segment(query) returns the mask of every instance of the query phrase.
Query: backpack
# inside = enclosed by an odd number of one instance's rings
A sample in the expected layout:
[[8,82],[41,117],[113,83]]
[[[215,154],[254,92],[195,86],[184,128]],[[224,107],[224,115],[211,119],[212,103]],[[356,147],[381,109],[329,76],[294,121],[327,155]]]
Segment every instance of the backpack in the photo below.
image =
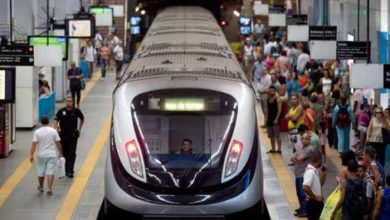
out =
[[337,112],[336,119],[336,126],[341,127],[348,127],[350,126],[351,120],[349,116],[348,109],[348,105],[342,106],[339,105],[339,111]]
[[346,194],[347,194],[344,203],[343,210],[348,210],[348,213],[352,216],[361,216],[365,215],[369,213],[369,207],[367,198],[366,193],[366,183],[361,179],[349,179],[348,181],[347,179]]

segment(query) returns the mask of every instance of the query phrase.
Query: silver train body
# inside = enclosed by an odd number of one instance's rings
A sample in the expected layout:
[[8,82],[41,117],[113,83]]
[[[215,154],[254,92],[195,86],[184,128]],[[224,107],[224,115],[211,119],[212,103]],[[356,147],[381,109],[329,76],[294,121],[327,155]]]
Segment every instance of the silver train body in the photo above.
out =
[[[214,219],[235,218],[242,214],[253,217],[261,212],[263,193],[263,177],[259,138],[257,130],[254,95],[253,90],[231,50],[217,22],[209,11],[199,7],[169,7],[160,12],[155,19],[125,74],[122,78],[113,94],[113,108],[110,143],[105,172],[105,189],[104,212],[107,216],[117,216],[127,215],[147,219],[180,219],[204,217]],[[183,139],[190,139],[192,143],[192,151],[184,154],[180,149]]]

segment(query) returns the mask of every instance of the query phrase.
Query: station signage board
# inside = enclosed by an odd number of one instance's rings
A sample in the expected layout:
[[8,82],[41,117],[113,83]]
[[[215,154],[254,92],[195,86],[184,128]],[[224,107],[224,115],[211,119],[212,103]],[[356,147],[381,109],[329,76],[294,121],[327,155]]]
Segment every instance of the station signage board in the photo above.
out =
[[24,45],[9,45],[5,46],[1,46],[0,49],[0,66],[34,66],[34,50],[32,46]]
[[0,103],[14,103],[15,101],[15,84],[16,86],[15,68],[0,68]]
[[342,41],[338,41],[337,44],[337,59],[344,60],[350,59],[361,60],[366,60],[368,56],[367,49],[370,49],[370,42],[367,47],[367,42],[362,42]]
[[308,24],[308,20],[307,15],[303,14],[302,15],[300,14],[294,14],[290,16],[288,16],[286,17],[286,21],[287,25],[306,25]]
[[309,40],[329,40],[336,41],[337,39],[337,27],[335,26],[310,26],[309,29]]
[[390,64],[384,64],[383,67],[383,77],[384,75],[383,82],[383,87],[389,89],[390,89]]

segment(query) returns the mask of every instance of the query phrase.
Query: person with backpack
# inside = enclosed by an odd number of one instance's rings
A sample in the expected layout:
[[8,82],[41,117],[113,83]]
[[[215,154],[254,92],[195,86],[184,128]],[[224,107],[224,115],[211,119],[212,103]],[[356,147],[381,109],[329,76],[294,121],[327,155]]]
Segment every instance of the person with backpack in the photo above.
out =
[[336,105],[333,115],[332,121],[332,125],[337,128],[336,129],[338,138],[338,152],[341,154],[345,152],[345,151],[349,149],[351,124],[354,120],[354,115],[353,115],[351,106],[346,103],[347,98],[343,95],[341,95],[339,100],[339,104]]
[[388,129],[389,127],[388,123],[387,122],[384,117],[383,109],[381,107],[377,107],[374,112],[375,112],[375,116],[373,117],[372,118],[368,126],[367,133],[367,142],[376,149],[377,154],[377,158],[379,162],[382,166],[385,166],[385,159],[386,143],[384,143],[383,134],[383,129]]
[[362,179],[357,176],[358,164],[356,160],[350,160],[347,165],[348,167],[348,171],[349,175],[345,181],[340,181],[340,185],[341,193],[340,198],[334,210],[332,211],[331,220],[333,220],[338,209],[342,207],[342,220],[363,220],[365,215],[368,214],[369,209],[366,193],[366,182]]

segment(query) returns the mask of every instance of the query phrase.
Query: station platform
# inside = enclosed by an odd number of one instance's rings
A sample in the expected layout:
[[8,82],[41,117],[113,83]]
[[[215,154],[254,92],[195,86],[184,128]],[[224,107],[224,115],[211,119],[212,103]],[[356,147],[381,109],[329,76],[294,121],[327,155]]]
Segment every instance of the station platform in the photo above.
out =
[[[82,91],[81,109],[85,116],[85,123],[78,143],[77,156],[75,167],[76,174],[73,179],[60,180],[56,177],[53,189],[54,195],[48,196],[44,193],[39,193],[36,188],[38,184],[35,165],[29,162],[29,154],[31,145],[33,130],[18,130],[16,143],[13,152],[8,158],[0,159],[0,220],[27,219],[96,219],[104,196],[104,170],[108,140],[112,104],[111,99],[112,92],[116,84],[114,73],[110,73],[105,80],[100,79],[100,74],[95,73],[93,78],[87,84],[86,89]],[[282,132],[283,148],[283,155],[266,153],[270,148],[269,140],[264,129],[259,129],[261,142],[264,177],[264,195],[267,209],[271,219],[295,219],[293,212],[299,206],[295,191],[293,168],[287,165],[292,155],[292,149],[287,147],[287,134]],[[333,149],[327,148],[327,154],[328,176],[324,188],[325,196],[329,195],[336,186],[336,180],[341,164],[338,153]],[[258,104],[256,108],[258,115],[258,124],[262,125],[262,115]],[[57,104],[57,109],[64,104]]]

